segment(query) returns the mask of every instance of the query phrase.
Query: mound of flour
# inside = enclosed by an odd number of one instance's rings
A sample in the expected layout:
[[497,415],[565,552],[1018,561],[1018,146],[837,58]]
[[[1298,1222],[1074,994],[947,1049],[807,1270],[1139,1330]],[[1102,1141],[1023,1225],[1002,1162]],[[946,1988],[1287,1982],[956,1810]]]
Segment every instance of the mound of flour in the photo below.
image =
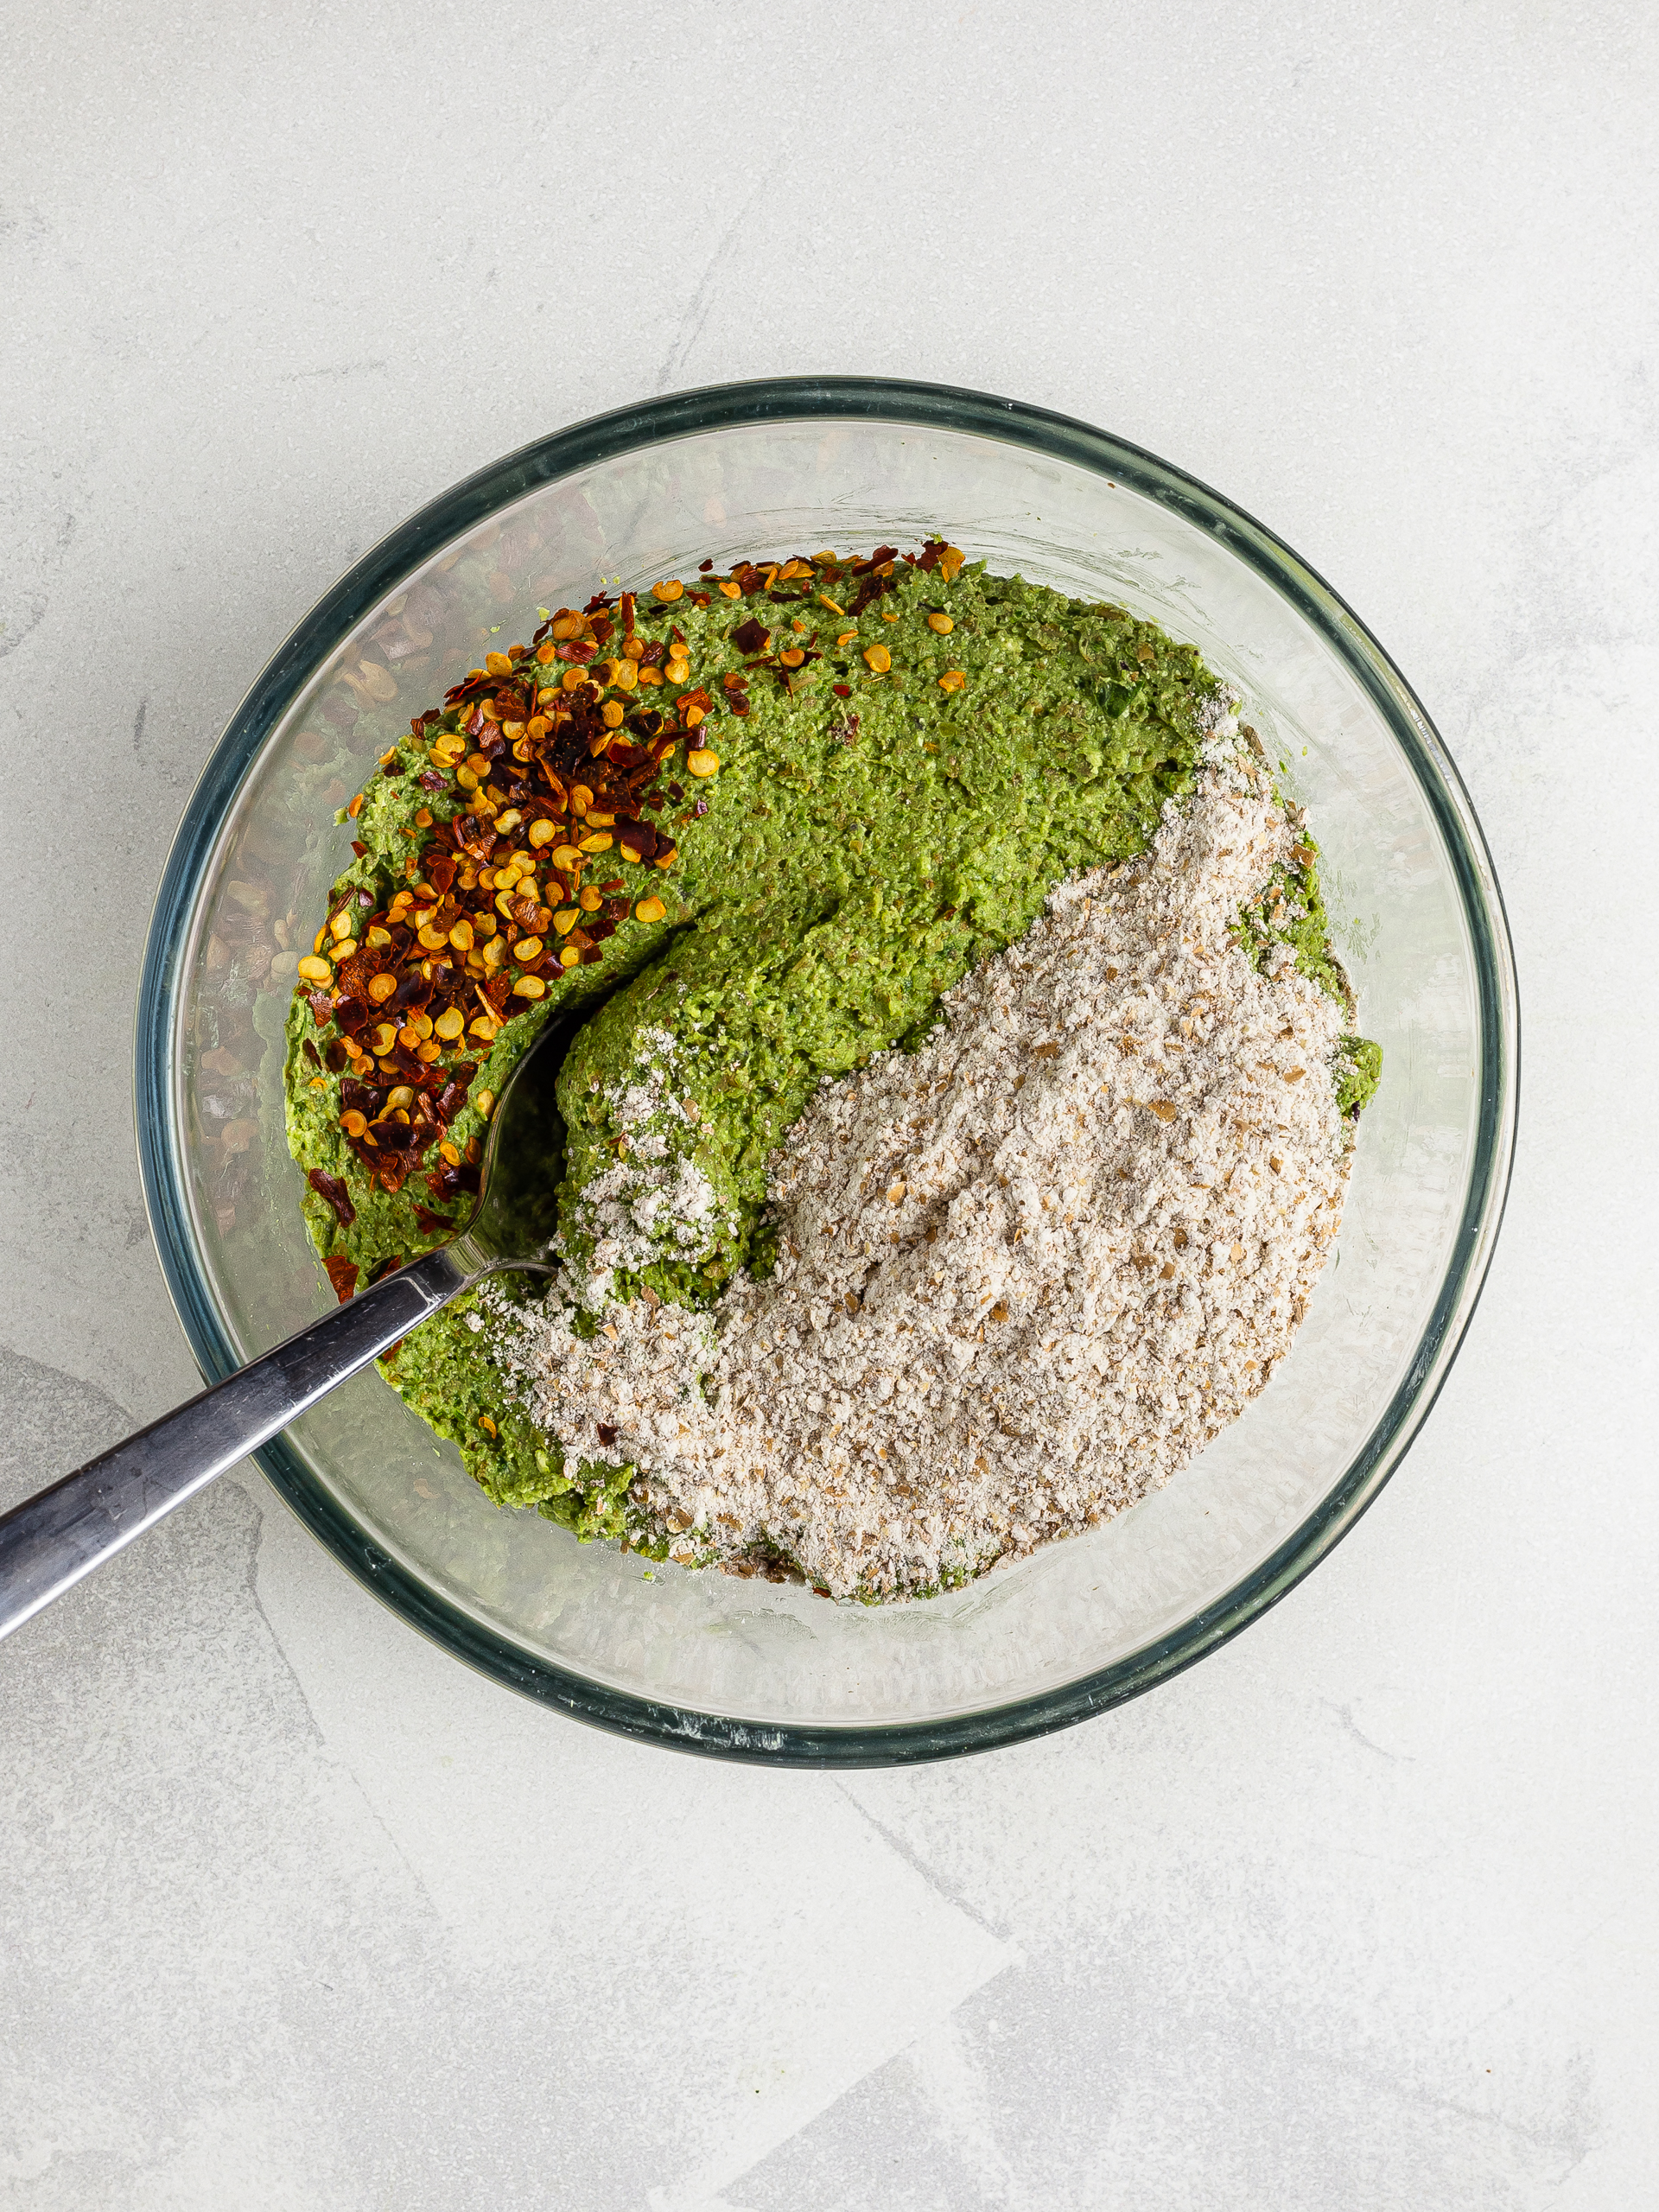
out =
[[855,1076],[823,1085],[774,1159],[772,1187],[780,1258],[770,1280],[738,1279],[707,1315],[642,1299],[607,1306],[600,1334],[584,1341],[556,1303],[501,1313],[496,1348],[533,1416],[575,1456],[635,1463],[634,1503],[680,1560],[749,1573],[782,1557],[831,1594],[886,1597],[926,1591],[1120,1511],[1167,1479],[1257,1393],[1289,1346],[1339,1220],[1351,1135],[1335,1103],[1332,1061],[1344,1016],[1283,951],[1259,974],[1234,940],[1239,910],[1286,858],[1297,836],[1253,759],[1218,737],[1187,803],[1169,808],[1150,852],[1135,863],[1068,880],[1025,938],[966,977],[943,1001],[943,1021],[919,1052],[886,1052]]

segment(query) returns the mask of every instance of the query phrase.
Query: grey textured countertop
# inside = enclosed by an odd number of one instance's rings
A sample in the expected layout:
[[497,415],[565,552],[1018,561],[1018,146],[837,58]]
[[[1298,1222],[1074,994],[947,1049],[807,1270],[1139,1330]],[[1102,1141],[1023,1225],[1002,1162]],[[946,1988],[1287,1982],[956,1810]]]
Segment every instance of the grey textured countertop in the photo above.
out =
[[1659,38],[1649,10],[1534,6],[772,8],[46,7],[11,10],[4,163],[0,687],[6,803],[0,1499],[9,1502],[190,1390],[196,1378],[157,1273],[133,1162],[129,1039],[149,902],[191,782],[248,679],[352,557],[446,483],[531,436],[645,392],[826,366],[961,382],[1077,414],[1168,455],[1265,518],[1361,610],[1420,690],[1471,784],[1510,902],[1527,1024],[1522,1142],[1506,1235],[1467,1346],[1423,1438],[1360,1528],[1293,1598],[1218,1656],[1132,1707],[1041,1745],[918,1772],[798,1777],[709,1765],[588,1733],[471,1677],[377,1607],[244,1469],[0,1649],[0,2206],[401,2212],[918,2212],[1001,2206],[1147,2212],[1603,2212],[1656,2194],[1653,1570],[1656,1028],[1646,985],[1654,874]]

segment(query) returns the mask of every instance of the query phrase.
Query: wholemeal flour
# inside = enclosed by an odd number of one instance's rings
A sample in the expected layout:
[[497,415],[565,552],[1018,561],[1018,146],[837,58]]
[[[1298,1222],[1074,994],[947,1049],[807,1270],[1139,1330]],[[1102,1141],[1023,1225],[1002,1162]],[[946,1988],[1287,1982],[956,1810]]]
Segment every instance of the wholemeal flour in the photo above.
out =
[[[1228,716],[1217,728],[1189,799],[1169,805],[1152,849],[1138,861],[1067,880],[1024,938],[965,977],[943,1001],[940,1024],[914,1054],[893,1050],[819,1090],[774,1159],[771,1184],[779,1261],[768,1280],[738,1277],[710,1313],[587,1288],[600,1333],[579,1333],[571,1305],[493,1306],[486,1323],[516,1393],[569,1454],[633,1465],[632,1508],[677,1560],[752,1573],[787,1562],[830,1594],[883,1598],[928,1592],[1119,1512],[1169,1478],[1258,1392],[1290,1345],[1338,1223],[1351,1145],[1332,1077],[1344,1010],[1276,946],[1259,971],[1236,940],[1239,910],[1286,861],[1298,835]],[[631,1239],[683,1208],[690,1242],[708,1202],[659,1137],[675,1111],[673,1039],[664,1030],[636,1100],[641,1139],[629,1172],[593,1196],[605,1219],[598,1265],[626,1265]]]

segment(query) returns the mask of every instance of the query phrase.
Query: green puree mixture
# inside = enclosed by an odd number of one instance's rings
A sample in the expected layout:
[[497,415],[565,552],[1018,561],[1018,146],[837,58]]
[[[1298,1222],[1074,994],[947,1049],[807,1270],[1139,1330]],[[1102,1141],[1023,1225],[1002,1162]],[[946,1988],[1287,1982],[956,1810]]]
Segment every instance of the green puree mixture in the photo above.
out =
[[[341,1295],[441,1241],[467,1217],[485,1117],[543,1020],[594,1003],[566,1054],[557,1096],[569,1135],[559,1218],[565,1297],[597,1306],[596,1289],[707,1306],[737,1268],[767,1270],[766,1160],[818,1084],[926,1034],[943,995],[974,963],[1023,936],[1060,880],[1142,852],[1166,803],[1189,790],[1217,686],[1196,651],[1126,613],[973,568],[936,539],[918,557],[814,556],[561,611],[531,645],[491,658],[445,709],[423,715],[369,782],[355,820],[360,852],[337,883],[291,1007],[286,1071],[289,1145],[306,1172],[306,1222]],[[632,1521],[628,1466],[565,1457],[512,1396],[464,1299],[412,1334],[385,1367],[389,1378],[499,1503],[537,1506],[579,1533],[662,1545]],[[602,1276],[590,1276],[619,1153],[610,1102],[631,1084],[649,1084],[667,1055],[696,1121],[673,1135],[701,1204],[627,1239]],[[1331,950],[1311,841],[1240,919],[1240,941],[1258,960],[1283,939],[1308,976],[1346,1003],[1347,982]],[[1338,1096],[1356,1113],[1376,1087],[1379,1048],[1346,1039]]]

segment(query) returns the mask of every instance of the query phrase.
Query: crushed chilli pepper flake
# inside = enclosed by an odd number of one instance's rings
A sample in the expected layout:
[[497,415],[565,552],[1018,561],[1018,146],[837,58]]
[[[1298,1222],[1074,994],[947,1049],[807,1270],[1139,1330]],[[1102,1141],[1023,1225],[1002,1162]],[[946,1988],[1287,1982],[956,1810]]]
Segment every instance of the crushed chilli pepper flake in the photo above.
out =
[[344,1180],[318,1168],[309,1171],[307,1179],[311,1188],[331,1206],[341,1230],[350,1230],[357,1217]]
[[[719,766],[706,737],[720,716],[748,717],[751,675],[740,670],[698,682],[679,611],[711,605],[712,594],[664,577],[641,593],[595,593],[582,607],[547,612],[530,643],[495,650],[410,724],[408,763],[393,746],[378,768],[452,808],[447,816],[421,804],[399,834],[421,841],[403,861],[402,885],[339,893],[300,986],[323,1046],[306,1038],[304,1057],[339,1084],[339,1137],[368,1186],[394,1196],[423,1166],[432,1195],[444,1200],[477,1190],[477,1166],[443,1161],[435,1150],[466,1104],[479,1065],[461,1053],[489,1050],[502,1030],[545,1003],[545,988],[572,960],[591,965],[631,909],[625,877],[610,876],[598,888],[607,909],[557,950],[543,950],[556,908],[578,901],[584,868],[609,848],[634,868],[672,870],[677,845],[644,817],[664,804],[664,769],[707,779]],[[883,545],[861,561],[822,555],[739,564],[714,584],[727,597],[804,606],[842,575],[855,581],[851,615],[893,589],[899,563],[953,579],[964,556],[936,537],[912,556]],[[822,655],[800,614],[791,618],[798,640],[771,654],[775,623],[748,613],[730,632],[731,645],[791,693]],[[307,1179],[346,1230],[358,1217],[346,1179],[318,1168]],[[454,1233],[450,1217],[416,1204],[416,1224],[431,1239]],[[656,919],[668,910],[653,893],[634,906]],[[705,817],[709,801],[702,795],[683,820]],[[679,803],[685,785],[671,778],[666,795]],[[850,743],[857,718],[847,716],[839,735]],[[353,840],[358,861],[371,848]]]

